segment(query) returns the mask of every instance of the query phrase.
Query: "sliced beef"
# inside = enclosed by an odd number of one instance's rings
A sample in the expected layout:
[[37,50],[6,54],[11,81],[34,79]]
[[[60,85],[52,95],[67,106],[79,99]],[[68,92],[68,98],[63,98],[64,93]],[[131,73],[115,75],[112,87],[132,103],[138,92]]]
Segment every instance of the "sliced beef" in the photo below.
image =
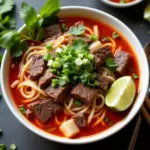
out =
[[95,65],[96,69],[99,69],[103,63],[102,59],[98,58],[100,57],[95,56]]
[[63,103],[66,99],[68,97],[70,90],[71,92],[71,88],[70,84],[65,85],[67,86],[62,87],[58,86],[60,87],[54,88],[50,86],[45,89],[45,93],[50,97],[54,99],[54,101],[61,103]]
[[60,35],[61,37],[62,33],[61,29],[60,24],[55,24],[53,25],[52,25],[46,28],[45,31],[45,39],[57,39]]
[[94,97],[98,94],[99,90],[100,89],[92,88],[88,87],[83,85],[83,84],[80,83],[71,91],[71,95],[72,97],[81,101],[85,104],[87,105],[91,103]]
[[52,116],[59,113],[63,111],[63,106],[59,104],[54,102],[52,99],[47,99],[49,100],[41,100],[31,103],[27,106],[34,114],[42,124],[46,123]]
[[113,83],[111,79],[110,79],[106,76],[105,76],[98,74],[97,75],[97,80],[99,81],[100,85],[99,86],[101,90],[105,93],[107,92],[111,85]]
[[46,62],[44,60],[42,55],[34,55],[32,58],[32,62],[30,68],[30,76],[31,80],[36,80],[42,75],[43,75],[46,69]]
[[87,122],[83,114],[79,115],[77,115],[73,116],[73,119],[79,128],[82,128],[87,126]]
[[119,65],[118,66],[116,69],[117,72],[121,74],[123,74],[127,71],[130,60],[131,57],[129,53],[126,52],[121,50],[117,50],[115,53],[114,58],[115,62]]
[[91,50],[91,53],[98,57],[100,60],[101,58],[101,64],[103,64],[107,58],[112,57],[111,49],[109,45],[106,45],[102,46],[103,47],[97,49]]
[[91,42],[91,39],[89,38],[78,36],[72,36],[74,35],[68,37],[68,41],[69,45],[72,45],[73,41],[76,40],[80,39],[86,42]]
[[54,73],[51,73],[49,69],[47,69],[42,77],[39,78],[39,80],[38,84],[41,89],[43,89],[50,85],[50,84],[52,80],[52,79],[56,78],[56,75],[52,74]]

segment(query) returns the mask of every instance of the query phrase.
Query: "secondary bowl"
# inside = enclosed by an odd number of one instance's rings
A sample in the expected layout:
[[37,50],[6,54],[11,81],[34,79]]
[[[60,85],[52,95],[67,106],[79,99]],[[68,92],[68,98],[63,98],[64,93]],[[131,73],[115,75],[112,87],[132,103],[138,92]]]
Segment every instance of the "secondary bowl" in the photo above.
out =
[[[75,139],[68,139],[63,137],[59,137],[51,134],[49,134],[38,128],[29,122],[18,110],[15,104],[14,103],[12,96],[9,89],[10,89],[8,82],[9,70],[9,66],[11,61],[11,57],[8,50],[6,51],[5,52],[1,66],[1,86],[3,95],[7,104],[9,108],[16,117],[22,124],[33,132],[42,137],[53,141],[68,144],[82,144],[89,143],[104,139],[112,135],[117,132],[123,128],[130,122],[140,109],[141,106],[143,102],[147,92],[149,80],[149,72],[147,59],[144,52],[143,48],[139,41],[132,31],[124,24],[120,21],[114,17],[102,11],[96,9],[85,7],[74,6],[70,6],[68,7],[62,7],[58,15],[60,18],[75,17],[80,17],[89,18],[102,22],[109,25],[122,34],[132,46],[137,57],[139,63],[140,73],[140,84],[139,88],[138,95],[130,111],[126,117],[122,120],[110,128],[100,133],[91,136]],[[19,32],[23,32],[25,28],[25,25],[19,29]]]
[[118,8],[124,8],[131,7],[138,4],[144,0],[135,0],[135,1],[123,4],[112,2],[108,0],[101,0],[102,2],[110,6]]

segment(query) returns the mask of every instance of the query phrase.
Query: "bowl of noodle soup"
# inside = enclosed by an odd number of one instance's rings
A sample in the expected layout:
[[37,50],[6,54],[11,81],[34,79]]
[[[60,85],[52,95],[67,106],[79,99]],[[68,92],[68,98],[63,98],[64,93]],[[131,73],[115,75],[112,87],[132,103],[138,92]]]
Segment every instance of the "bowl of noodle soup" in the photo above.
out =
[[[131,49],[132,52],[129,51],[133,57],[133,62],[130,67],[135,66],[136,72],[140,77],[139,81],[134,81],[137,87],[136,96],[134,103],[127,112],[117,115],[116,116],[116,112],[112,112],[106,108],[105,104],[105,96],[100,92],[89,106],[87,101],[85,105],[81,105],[77,107],[74,106],[75,100],[73,99],[64,102],[64,116],[63,113],[59,116],[54,117],[53,121],[50,126],[53,128],[49,128],[49,124],[42,124],[38,119],[34,119],[34,121],[30,121],[28,118],[24,117],[18,110],[18,105],[21,102],[13,99],[20,99],[18,92],[18,88],[22,96],[20,97],[27,97],[23,99],[25,105],[33,101],[41,96],[42,97],[46,96],[45,92],[37,86],[36,82],[28,81],[28,78],[25,73],[27,69],[31,64],[31,58],[34,54],[38,55],[38,59],[40,59],[39,54],[43,54],[47,51],[45,47],[49,41],[45,41],[40,45],[34,45],[31,42],[31,47],[26,51],[21,60],[20,65],[13,67],[7,67],[12,66],[12,62],[11,57],[8,50],[5,52],[1,67],[1,84],[3,95],[7,104],[9,108],[18,120],[26,127],[33,132],[42,137],[56,142],[68,144],[84,144],[93,142],[104,139],[112,135],[125,127],[133,118],[139,110],[143,102],[148,89],[149,73],[147,60],[145,54],[141,45],[139,41],[131,30],[125,25],[120,21],[114,17],[102,11],[86,7],[72,6],[67,7],[62,7],[58,15],[61,21],[59,22],[68,24],[68,26],[72,26],[72,24],[84,22],[85,24],[85,29],[89,33],[85,33],[83,38],[89,38],[89,35],[93,35],[93,32],[100,40],[106,33],[110,42],[103,46],[111,46],[112,51],[119,50],[123,47],[124,48]],[[57,130],[60,125],[67,120],[70,119],[70,115],[81,114],[85,113],[87,117],[87,123],[92,125],[91,126],[80,131],[80,135],[73,138],[68,138],[64,136]],[[58,52],[66,47],[65,43],[69,37],[69,33],[64,33],[63,35],[58,37],[57,40],[51,40],[54,49],[57,49]],[[114,83],[115,78],[113,73],[108,70],[107,68],[103,67],[102,70],[102,75],[106,76]],[[113,31],[119,33],[123,41],[115,42],[111,36]],[[105,125],[105,119],[108,115],[113,121],[113,125]],[[24,24],[17,32],[26,32],[26,28]],[[76,91],[72,91],[72,95],[74,96]],[[100,103],[96,101],[100,98]],[[17,80],[18,76],[19,73],[19,81]],[[50,130],[43,130],[46,128]],[[17,89],[13,89],[17,86]],[[87,134],[87,128],[89,131]]]

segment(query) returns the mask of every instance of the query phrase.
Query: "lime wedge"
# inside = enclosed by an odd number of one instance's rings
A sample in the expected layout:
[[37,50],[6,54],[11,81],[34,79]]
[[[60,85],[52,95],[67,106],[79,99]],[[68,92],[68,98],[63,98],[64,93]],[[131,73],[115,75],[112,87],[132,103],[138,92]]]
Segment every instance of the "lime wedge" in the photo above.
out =
[[126,76],[122,77],[115,81],[112,85],[106,96],[105,102],[106,106],[107,106],[112,109],[118,111],[124,111],[130,107],[133,101],[135,96],[136,90],[135,84],[133,80],[130,76]]
[[144,12],[144,19],[150,22],[150,4],[148,4],[145,9]]

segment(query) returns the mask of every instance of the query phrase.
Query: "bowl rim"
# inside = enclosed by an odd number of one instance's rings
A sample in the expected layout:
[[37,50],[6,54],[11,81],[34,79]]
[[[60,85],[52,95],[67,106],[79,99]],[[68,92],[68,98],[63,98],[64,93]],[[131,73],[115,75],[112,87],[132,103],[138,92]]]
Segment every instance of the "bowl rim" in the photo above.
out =
[[124,8],[131,7],[138,4],[144,0],[137,0],[127,3],[123,4],[112,2],[108,0],[101,0],[102,2],[110,6],[118,8]]
[[[10,51],[5,51],[1,66],[1,87],[4,98],[8,106],[11,111],[20,122],[27,128],[38,135],[46,139],[56,142],[66,144],[86,144],[98,141],[106,138],[116,133],[126,126],[134,117],[140,109],[141,106],[147,93],[149,77],[148,63],[146,57],[145,53],[143,51],[143,56],[145,61],[145,65],[144,67],[147,73],[146,72],[145,78],[147,82],[145,84],[145,89],[143,92],[142,96],[143,98],[138,105],[138,107],[134,110],[132,115],[129,116],[129,115],[125,118],[117,125],[115,125],[108,129],[104,131],[99,134],[94,134],[96,135],[85,137],[87,138],[70,139],[62,137],[56,136],[52,134],[47,133],[33,125],[28,121],[26,121],[22,115],[20,116],[19,112],[15,110],[15,108],[12,104],[10,99],[9,101],[9,96],[7,95],[8,89],[5,88],[4,73],[5,67],[4,69],[5,59],[6,59],[9,52]],[[109,14],[100,10],[98,10],[94,8],[79,6],[64,6],[66,7],[61,7],[61,11],[66,10],[68,11],[73,9],[80,10],[84,10],[93,12],[98,13],[108,18],[108,19],[112,19],[113,21],[118,23],[123,28],[125,28],[127,32],[129,32],[133,39],[139,44],[141,50],[141,48],[143,49],[141,44],[140,43],[140,42],[132,31],[123,23],[120,20]],[[24,25],[17,31],[20,32],[25,28],[25,25]]]

